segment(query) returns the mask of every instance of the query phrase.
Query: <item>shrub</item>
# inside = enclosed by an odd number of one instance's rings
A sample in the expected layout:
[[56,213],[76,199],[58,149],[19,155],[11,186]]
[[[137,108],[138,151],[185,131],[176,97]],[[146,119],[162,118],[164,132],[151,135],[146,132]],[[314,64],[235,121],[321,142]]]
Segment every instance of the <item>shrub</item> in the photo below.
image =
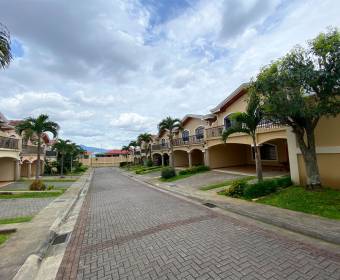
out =
[[55,186],[53,185],[48,185],[47,188],[47,190],[54,190],[55,188]]
[[35,191],[39,191],[46,190],[46,185],[40,180],[34,180],[31,184],[29,188],[30,190]]
[[128,164],[128,162],[120,162],[119,165],[121,167],[126,167]]
[[244,196],[247,198],[255,198],[268,195],[269,194],[276,192],[279,188],[284,188],[289,186],[292,185],[291,178],[289,177],[282,177],[280,178],[270,179],[260,182],[253,184],[248,184],[244,191]]
[[81,164],[80,164],[74,169],[74,173],[78,173],[85,172],[88,168],[88,167]]
[[194,166],[194,167],[182,170],[178,173],[181,175],[194,174],[201,172],[210,170],[210,168],[206,166],[202,165],[198,165],[200,166]]
[[148,159],[146,163],[147,168],[148,167],[152,167],[153,165],[153,161],[149,159]]
[[224,191],[224,194],[231,197],[237,197],[235,198],[241,197],[243,196],[245,188],[246,188],[248,184],[247,183],[245,180],[239,179],[241,180],[236,180],[232,182],[229,188]]
[[176,172],[174,168],[170,167],[164,167],[163,169],[162,167],[161,173],[161,177],[164,179],[168,179],[176,176]]

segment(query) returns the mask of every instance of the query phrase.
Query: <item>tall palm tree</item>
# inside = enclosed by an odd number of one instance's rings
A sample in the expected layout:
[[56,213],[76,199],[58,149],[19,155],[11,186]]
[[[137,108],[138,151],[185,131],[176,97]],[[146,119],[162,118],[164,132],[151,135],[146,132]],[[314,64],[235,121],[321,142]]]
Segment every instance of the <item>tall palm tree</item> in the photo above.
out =
[[44,133],[49,132],[53,134],[54,138],[58,135],[59,125],[55,122],[49,120],[49,115],[42,114],[35,118],[31,117],[27,118],[22,122],[16,125],[16,132],[21,136],[24,132],[24,137],[31,140],[32,142],[36,142],[37,146],[37,157],[35,175],[35,179],[38,180],[40,175],[40,153],[42,141],[42,137]]
[[63,177],[64,162],[64,158],[66,154],[66,153],[70,152],[71,146],[72,145],[70,140],[66,140],[58,139],[58,141],[53,145],[53,149],[57,150],[57,151],[61,156],[61,161],[60,166],[61,164],[60,171],[60,177]]
[[3,69],[9,66],[11,59],[12,61],[11,47],[11,43],[10,34],[8,30],[5,26],[0,23],[0,68],[4,68]]
[[245,133],[251,136],[254,148],[255,157],[256,171],[258,181],[263,181],[262,167],[260,155],[260,150],[257,144],[256,137],[256,131],[257,127],[264,118],[263,111],[260,104],[260,98],[255,92],[251,92],[248,104],[245,112],[239,112],[232,114],[230,118],[234,120],[234,124],[229,128],[225,130],[222,134],[222,138],[225,143],[227,139],[231,134],[238,133]]
[[134,160],[134,165],[136,162],[136,149],[138,145],[137,141],[131,141],[128,146],[133,148]]
[[170,149],[171,151],[171,166],[174,167],[173,145],[173,134],[176,129],[180,129],[182,128],[182,124],[180,119],[175,118],[167,117],[160,122],[158,126],[160,134],[164,132],[168,132]]
[[78,145],[74,143],[70,143],[68,148],[68,152],[70,156],[70,170],[72,173],[73,167],[73,160],[78,157],[78,156],[84,152],[84,150]]
[[148,133],[142,133],[144,134],[140,134],[137,139],[140,145],[144,142],[147,148],[146,149],[146,157],[148,160],[148,154],[150,151],[150,159],[151,157],[151,153],[150,144],[152,140],[152,135]]
[[[121,150],[124,151],[130,152],[130,147],[126,145],[125,145],[123,146],[122,146]],[[126,154],[126,157],[128,157],[128,154]]]

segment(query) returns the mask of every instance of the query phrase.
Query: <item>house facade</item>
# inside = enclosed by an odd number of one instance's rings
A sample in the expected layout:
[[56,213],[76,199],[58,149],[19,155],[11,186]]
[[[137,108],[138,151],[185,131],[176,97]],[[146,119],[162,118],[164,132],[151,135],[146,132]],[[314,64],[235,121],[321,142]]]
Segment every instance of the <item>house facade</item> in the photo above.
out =
[[[251,137],[243,133],[238,133],[230,135],[225,144],[222,139],[222,131],[233,125],[233,120],[229,117],[236,112],[244,112],[247,106],[248,94],[248,84],[241,85],[224,100],[214,108],[206,115],[186,115],[183,119],[183,129],[175,133],[173,143],[174,151],[171,155],[168,136],[164,132],[152,145],[152,154],[154,161],[158,164],[164,164],[163,156],[174,157],[175,167],[190,167],[194,165],[204,164],[213,169],[223,171],[238,172],[244,174],[255,174],[255,168],[254,149]],[[257,130],[256,135],[257,143],[260,147],[261,158],[264,174],[268,176],[273,176],[283,174],[290,174],[295,184],[306,184],[306,172],[301,152],[298,147],[295,136],[290,127],[276,124],[269,121],[262,121]],[[338,166],[340,166],[340,115],[334,118],[321,119],[316,129],[316,141],[318,162],[322,183],[327,186],[340,188],[340,174]]]

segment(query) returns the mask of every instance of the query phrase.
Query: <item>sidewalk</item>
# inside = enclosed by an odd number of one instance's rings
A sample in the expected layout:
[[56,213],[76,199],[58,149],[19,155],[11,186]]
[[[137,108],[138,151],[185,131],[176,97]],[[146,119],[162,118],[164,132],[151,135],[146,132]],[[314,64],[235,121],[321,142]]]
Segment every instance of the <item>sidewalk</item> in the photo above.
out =
[[79,180],[73,183],[64,194],[55,199],[46,207],[39,212],[30,222],[13,225],[4,225],[2,229],[9,228],[16,228],[17,232],[13,234],[10,238],[4,245],[0,247],[0,257],[1,261],[0,266],[0,279],[12,279],[31,254],[40,254],[42,248],[50,237],[51,229],[63,222],[62,218],[67,214],[68,209],[71,208],[73,203],[77,198],[83,187],[88,181],[91,175],[91,171],[82,176]]
[[340,245],[340,221],[321,217],[271,206],[228,197],[219,195],[214,191],[201,191],[194,188],[181,188],[180,183],[164,183],[157,180],[148,178],[142,175],[137,175],[127,172],[123,172],[127,175],[161,189],[181,195],[195,200],[204,203],[208,202],[216,205],[217,207],[248,217],[292,231],[308,236],[320,239],[332,243]]

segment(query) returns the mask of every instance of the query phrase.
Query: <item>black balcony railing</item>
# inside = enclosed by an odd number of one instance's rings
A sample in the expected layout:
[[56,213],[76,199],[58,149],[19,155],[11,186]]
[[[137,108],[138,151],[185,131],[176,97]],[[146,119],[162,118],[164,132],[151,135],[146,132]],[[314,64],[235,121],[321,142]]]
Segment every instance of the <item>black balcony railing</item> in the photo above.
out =
[[173,139],[173,146],[194,145],[192,144],[203,144],[204,142],[204,136],[202,135],[193,135],[186,138],[183,138]]
[[[28,146],[23,146],[22,153],[24,155],[37,154],[37,146],[32,146],[26,145]],[[40,154],[44,154],[44,148],[40,148]]]
[[49,157],[56,157],[57,156],[57,152],[55,151],[46,151],[46,156]]
[[7,137],[0,136],[0,148],[11,149],[18,149],[18,143],[19,143],[18,139],[11,138]]
[[169,148],[169,143],[165,142],[167,143],[157,144],[153,144],[151,147],[152,151],[156,151],[165,150]]

